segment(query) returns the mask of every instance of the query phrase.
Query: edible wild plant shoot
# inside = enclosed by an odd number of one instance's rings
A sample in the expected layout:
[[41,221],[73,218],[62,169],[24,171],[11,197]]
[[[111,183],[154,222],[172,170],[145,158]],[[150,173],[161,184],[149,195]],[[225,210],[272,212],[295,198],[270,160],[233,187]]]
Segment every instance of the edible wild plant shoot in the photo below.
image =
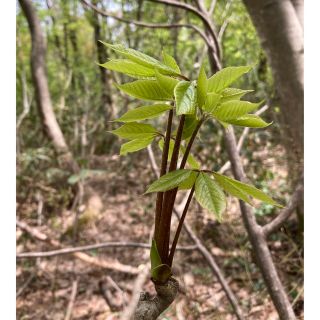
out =
[[[150,254],[151,266],[151,278],[158,294],[156,298],[141,298],[134,319],[156,319],[173,301],[177,292],[177,281],[173,278],[172,265],[181,230],[193,196],[201,206],[213,214],[220,222],[226,209],[226,193],[252,205],[252,198],[274,206],[282,207],[269,196],[252,185],[235,180],[216,171],[201,169],[201,165],[191,151],[201,128],[211,121],[227,129],[230,125],[253,128],[264,128],[270,125],[260,117],[251,113],[260,108],[261,103],[253,103],[241,99],[248,93],[253,91],[231,87],[236,80],[251,70],[252,66],[235,66],[224,68],[208,78],[205,71],[205,65],[201,66],[197,79],[190,79],[184,75],[173,57],[163,52],[161,61],[138,51],[123,46],[101,42],[106,46],[117,53],[122,59],[112,59],[101,65],[110,70],[121,73],[136,79],[131,82],[116,85],[119,90],[132,97],[143,100],[140,107],[130,110],[114,121],[124,123],[120,127],[110,132],[127,141],[121,145],[120,155],[124,155],[144,149],[153,143],[157,143],[161,151],[160,177],[149,186],[145,193],[156,193],[154,224],[155,225]],[[171,220],[177,193],[181,190],[191,190],[173,239],[170,240]],[[167,117],[165,130],[143,122],[158,117]],[[141,318],[148,314],[153,315],[148,318]],[[176,129],[174,126],[176,118],[178,123]]]

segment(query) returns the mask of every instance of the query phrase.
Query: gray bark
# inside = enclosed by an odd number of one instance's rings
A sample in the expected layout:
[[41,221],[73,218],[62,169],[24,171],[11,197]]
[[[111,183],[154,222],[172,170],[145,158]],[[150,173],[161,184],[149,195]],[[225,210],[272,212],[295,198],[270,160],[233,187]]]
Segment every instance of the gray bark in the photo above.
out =
[[155,320],[159,317],[162,312],[168,308],[175,299],[178,292],[179,286],[178,281],[171,277],[166,284],[161,285],[155,284],[155,287],[157,294],[155,297],[151,298],[149,294],[145,292],[141,293],[138,305],[134,315],[134,320]]
[[304,69],[303,62],[304,54],[303,31],[303,1],[293,0],[242,0],[245,4],[257,31],[271,67],[276,86],[280,99],[281,104],[280,109],[281,111],[280,118],[282,133],[282,141],[287,153],[290,176],[292,182],[299,178],[303,167],[303,138],[304,108],[303,104],[304,94]]
[[42,120],[45,132],[51,140],[56,151],[63,163],[69,167],[72,171],[77,171],[77,166],[70,152],[54,113],[47,80],[45,56],[46,56],[46,43],[41,28],[40,22],[35,9],[31,1],[29,0],[19,0],[20,5],[29,25],[32,41],[31,62],[31,66],[33,81],[35,88],[35,94],[38,107]]

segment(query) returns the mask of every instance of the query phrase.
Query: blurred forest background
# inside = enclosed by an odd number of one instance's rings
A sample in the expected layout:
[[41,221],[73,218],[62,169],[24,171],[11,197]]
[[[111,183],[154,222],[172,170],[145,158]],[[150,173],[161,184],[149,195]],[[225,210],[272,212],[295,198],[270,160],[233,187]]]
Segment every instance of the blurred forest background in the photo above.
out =
[[[143,196],[146,186],[155,180],[155,163],[159,164],[160,151],[157,145],[137,153],[119,157],[120,141],[106,131],[118,127],[110,121],[142,103],[116,90],[114,83],[122,83],[130,79],[99,67],[98,62],[103,63],[116,55],[98,42],[120,43],[159,58],[163,49],[174,56],[185,75],[196,80],[202,62],[207,61],[207,74],[211,75],[207,45],[195,28],[206,31],[198,16],[169,2],[183,3],[205,11],[215,29],[221,49],[222,66],[254,65],[253,70],[237,82],[236,87],[255,90],[247,96],[254,102],[264,100],[263,117],[274,124],[265,129],[251,130],[235,127],[234,131],[241,147],[241,157],[247,176],[253,184],[284,205],[291,204],[290,217],[268,237],[268,245],[280,278],[297,318],[303,320],[303,202],[300,184],[298,192],[296,186],[301,179],[303,150],[303,1],[271,1],[268,7],[261,1],[245,0],[190,1],[46,0],[20,0],[17,4],[16,15],[17,125],[17,319],[125,319],[134,298],[141,289],[151,288],[148,271],[148,245],[153,224],[154,196]],[[175,274],[183,285],[182,293],[160,319],[237,319],[203,250],[215,261],[238,300],[246,319],[280,319],[255,260],[237,201],[229,198],[227,211],[221,223],[193,202],[186,220],[190,232],[183,232],[179,244],[183,248],[177,253]],[[203,129],[194,153],[200,161],[213,171],[223,169],[227,174],[232,175],[222,129],[211,122]],[[279,209],[263,203],[253,211],[259,224],[266,223],[279,214]],[[108,243],[101,247],[64,254],[60,252],[42,256],[40,252],[103,243]],[[167,26],[171,24],[193,25],[197,28]],[[190,74],[189,70],[197,70],[196,74]],[[29,29],[30,21],[33,40]]]

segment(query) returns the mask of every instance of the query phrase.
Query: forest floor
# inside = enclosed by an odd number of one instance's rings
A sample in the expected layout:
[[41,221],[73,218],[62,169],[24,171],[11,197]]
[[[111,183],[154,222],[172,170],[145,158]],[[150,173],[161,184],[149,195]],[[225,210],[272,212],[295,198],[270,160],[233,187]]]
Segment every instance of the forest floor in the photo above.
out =
[[[77,278],[77,288],[72,311],[72,319],[119,320],[122,310],[130,300],[137,273],[144,269],[149,259],[149,250],[142,248],[106,248],[85,253],[109,264],[110,268],[102,268],[90,263],[80,260],[69,254],[47,258],[17,259],[17,319],[21,320],[34,319],[48,319],[53,320],[68,319],[66,315],[71,295],[73,281]],[[77,246],[110,241],[126,241],[148,243],[153,226],[153,211],[154,195],[143,195],[145,188],[153,179],[150,174],[151,168],[147,162],[145,154],[138,154],[126,158],[114,157],[94,157],[89,164],[91,168],[105,170],[104,174],[86,179],[85,186],[85,195],[80,210]],[[229,199],[228,208],[222,223],[218,223],[213,216],[204,211],[193,201],[186,220],[197,235],[212,254],[225,275],[230,286],[239,300],[248,320],[277,320],[277,314],[269,297],[261,275],[254,262],[250,247],[242,222],[236,200]],[[182,286],[181,292],[175,301],[160,319],[191,320],[236,319],[221,287],[205,260],[197,250],[178,251],[174,263],[174,274]],[[292,301],[298,318],[303,320],[303,247],[294,219],[287,223],[287,228],[275,234],[270,238],[269,245],[281,278]],[[44,191],[43,206],[40,226],[37,213],[39,204],[34,194],[26,198],[23,203],[18,203],[18,219],[39,230],[65,247],[73,246],[72,233],[74,214],[70,205],[66,207],[46,205],[46,192]],[[49,244],[37,241],[17,227],[17,252],[46,251],[56,249]],[[195,245],[183,231],[179,243],[182,246]],[[142,289],[152,291],[153,287],[148,277]],[[271,167],[278,172],[282,170],[275,166],[273,158],[268,157]],[[270,215],[256,217],[263,222],[270,220]],[[117,270],[118,265],[127,267],[130,272]],[[280,179],[273,181],[272,189],[277,189]],[[173,230],[177,225],[176,218],[173,223]],[[286,171],[276,176],[286,176]],[[182,193],[177,200],[184,198]],[[280,150],[274,150],[275,154]]]

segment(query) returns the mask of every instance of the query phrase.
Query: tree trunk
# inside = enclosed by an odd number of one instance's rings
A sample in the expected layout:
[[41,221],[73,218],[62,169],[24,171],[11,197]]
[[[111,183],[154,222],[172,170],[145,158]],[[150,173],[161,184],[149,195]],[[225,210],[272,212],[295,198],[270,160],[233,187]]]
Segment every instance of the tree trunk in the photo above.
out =
[[19,0],[22,11],[23,11],[28,23],[32,40],[31,66],[33,81],[35,88],[35,94],[38,107],[41,117],[45,132],[52,142],[55,150],[59,156],[60,160],[62,160],[62,165],[65,165],[74,172],[78,170],[78,167],[72,156],[56,118],[53,109],[48,84],[45,59],[46,51],[46,46],[44,37],[42,33],[41,26],[35,8],[30,0]]
[[304,71],[303,60],[304,54],[303,31],[303,1],[299,0],[243,0],[256,28],[271,67],[277,90],[281,101],[280,116],[282,135],[282,142],[286,149],[288,161],[289,177],[292,182],[299,178],[303,169],[303,134],[304,112],[303,108],[304,90]]
[[[114,106],[111,94],[110,72],[105,68],[99,66],[100,71],[100,75],[102,87],[101,99],[102,105],[104,111],[105,119],[105,123],[108,127],[108,121],[113,117],[114,113]],[[104,63],[107,61],[108,57],[105,46],[98,40],[104,40],[104,37],[102,33],[98,15],[94,10],[93,13],[92,22],[94,29],[94,36],[97,48],[97,54],[99,63]],[[94,0],[93,2],[94,6],[98,4],[98,0]]]

